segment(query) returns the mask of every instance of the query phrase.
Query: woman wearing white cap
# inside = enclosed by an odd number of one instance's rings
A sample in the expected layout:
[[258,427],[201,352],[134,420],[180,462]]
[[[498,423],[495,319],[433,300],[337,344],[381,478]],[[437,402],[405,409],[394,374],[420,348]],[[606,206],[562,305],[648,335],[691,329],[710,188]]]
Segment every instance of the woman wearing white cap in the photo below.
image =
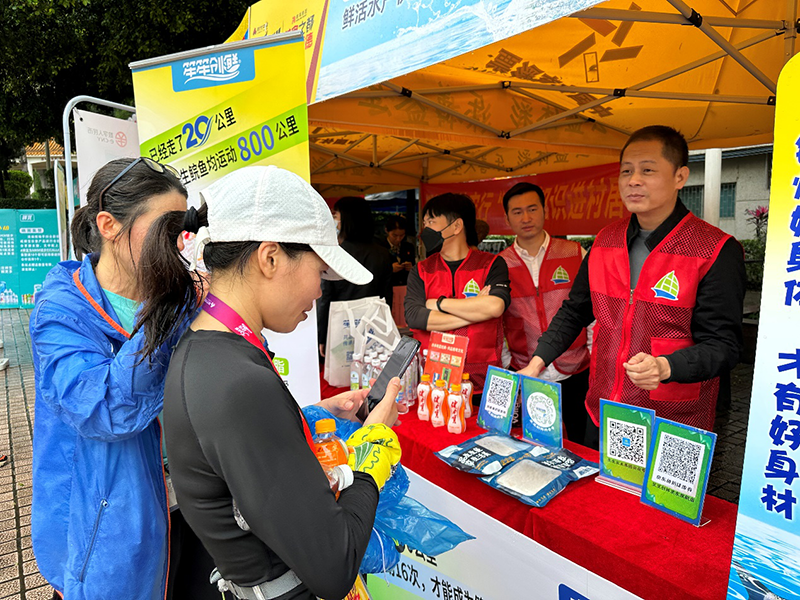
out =
[[[168,213],[153,225],[142,253],[141,283],[145,304],[141,318],[146,334],[145,356],[159,348],[197,307],[196,287],[204,285],[191,266],[188,272],[174,242],[182,230],[197,231],[197,245],[210,272],[209,292],[200,312],[174,351],[166,379],[164,413],[172,477],[183,514],[211,554],[226,587],[240,598],[335,599],[344,597],[352,587],[372,529],[379,492],[401,455],[397,438],[389,427],[396,419],[395,398],[400,380],[394,380],[386,397],[347,443],[357,448],[349,460],[355,477],[337,501],[313,452],[309,429],[291,394],[276,371],[259,332],[264,328],[280,332],[292,332],[320,294],[320,276],[339,276],[359,285],[370,281],[371,274],[338,245],[334,222],[324,201],[309,184],[293,173],[274,167],[245,167],[219,180],[202,193],[204,204],[198,211]],[[351,415],[363,399],[363,393],[352,397]]]

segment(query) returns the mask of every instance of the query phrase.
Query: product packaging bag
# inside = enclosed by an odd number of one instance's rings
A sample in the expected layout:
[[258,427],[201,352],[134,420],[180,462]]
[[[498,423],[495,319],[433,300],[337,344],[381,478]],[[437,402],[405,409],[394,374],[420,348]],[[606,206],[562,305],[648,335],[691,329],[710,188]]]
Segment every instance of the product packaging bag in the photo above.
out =
[[332,302],[330,306],[324,373],[325,380],[333,387],[350,387],[350,365],[353,353],[358,352],[362,354],[371,349],[382,351],[391,352],[400,340],[400,335],[391,313],[391,309],[385,301],[376,296],[356,300]]

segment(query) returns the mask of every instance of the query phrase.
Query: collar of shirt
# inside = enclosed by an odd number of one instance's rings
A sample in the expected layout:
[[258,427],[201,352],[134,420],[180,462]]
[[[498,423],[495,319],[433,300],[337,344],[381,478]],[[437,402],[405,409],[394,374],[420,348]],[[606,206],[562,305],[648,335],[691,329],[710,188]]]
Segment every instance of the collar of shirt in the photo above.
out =
[[516,251],[528,268],[534,283],[538,288],[539,271],[551,239],[549,235],[545,230],[545,238],[538,252],[534,255],[529,254],[526,250],[519,245],[516,238],[514,241],[514,247]]

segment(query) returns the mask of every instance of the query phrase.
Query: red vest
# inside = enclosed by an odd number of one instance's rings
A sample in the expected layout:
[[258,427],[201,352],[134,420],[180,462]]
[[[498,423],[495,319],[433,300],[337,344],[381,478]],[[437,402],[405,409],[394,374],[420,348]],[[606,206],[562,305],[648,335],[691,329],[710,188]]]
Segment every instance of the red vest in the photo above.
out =
[[596,425],[599,421],[599,399],[603,398],[655,410],[657,416],[709,430],[713,428],[719,385],[719,378],[693,383],[661,383],[656,390],[648,391],[635,386],[627,376],[622,365],[628,359],[642,351],[657,357],[694,345],[691,326],[698,285],[716,259],[721,249],[730,236],[689,213],[645,259],[635,290],[630,290],[630,271],[626,235],[629,219],[614,223],[601,231],[593,244],[589,264],[589,278],[593,308],[597,321],[594,332],[589,391],[585,406]]
[[[581,246],[577,243],[551,237],[539,271],[539,288],[534,285],[529,268],[512,245],[501,253],[508,266],[511,283],[512,302],[503,316],[505,335],[512,358],[511,365],[512,370],[520,370],[530,362],[541,335],[547,328],[563,302],[567,298],[582,261]],[[590,360],[585,329],[583,330],[572,346],[552,364],[561,374],[572,375],[587,369]]]
[[[484,287],[489,271],[497,256],[472,249],[453,275],[450,269],[438,253],[418,263],[418,272],[425,286],[426,299],[437,299],[443,295],[449,298],[459,298],[473,297]],[[469,337],[469,342],[464,371],[469,373],[475,384],[476,391],[482,390],[488,365],[501,366],[501,359],[503,343],[502,318],[495,318],[450,331],[450,333]],[[423,350],[428,347],[430,335],[428,331],[413,329],[414,337],[420,341]]]

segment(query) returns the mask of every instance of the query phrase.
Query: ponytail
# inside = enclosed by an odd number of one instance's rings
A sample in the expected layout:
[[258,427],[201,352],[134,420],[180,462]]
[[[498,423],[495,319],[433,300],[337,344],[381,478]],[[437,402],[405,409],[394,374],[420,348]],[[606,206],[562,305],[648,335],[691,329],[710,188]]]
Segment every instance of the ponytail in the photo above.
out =
[[75,211],[70,229],[74,252],[75,256],[80,257],[83,255],[88,254],[100,248],[100,236],[95,224],[96,212],[92,216],[90,206],[84,206]]
[[188,211],[171,211],[160,216],[151,226],[144,241],[138,269],[138,287],[142,305],[136,324],[136,330],[144,329],[146,339],[142,351],[143,359],[154,355],[160,347],[178,332],[184,322],[193,315],[198,305],[198,297],[202,297],[203,279],[197,272],[188,270],[188,263],[177,247],[178,238],[184,230],[196,233],[200,226],[207,225],[207,209],[205,205],[198,211],[191,207]]

